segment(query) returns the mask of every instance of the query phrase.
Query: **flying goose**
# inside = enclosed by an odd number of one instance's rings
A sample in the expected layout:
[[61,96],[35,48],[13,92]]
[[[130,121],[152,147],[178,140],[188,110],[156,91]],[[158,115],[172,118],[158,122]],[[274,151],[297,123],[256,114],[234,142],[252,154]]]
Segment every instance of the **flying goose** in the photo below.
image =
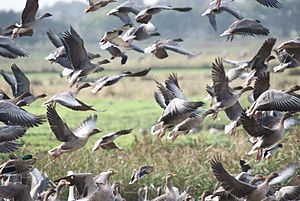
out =
[[107,134],[102,137],[98,140],[97,139],[96,143],[95,143],[92,151],[96,151],[100,149],[100,148],[105,149],[110,149],[112,147],[117,147],[114,142],[115,139],[121,136],[129,134],[132,132],[132,129],[127,129],[129,130],[122,130],[112,133]]
[[182,133],[185,134],[186,134],[191,130],[195,128],[201,124],[208,115],[216,113],[214,112],[216,111],[212,109],[208,109],[208,110],[200,112],[200,114],[197,113],[197,111],[189,117],[180,123],[176,125],[168,135],[167,138],[172,140],[172,142],[174,142],[178,135]]
[[133,173],[129,182],[129,184],[132,184],[136,182],[146,175],[151,173],[153,171],[154,167],[150,165],[146,165],[139,167],[139,169],[137,170],[133,170]]
[[109,11],[106,15],[112,15],[117,17],[125,24],[133,24],[133,23],[128,14],[131,13],[137,15],[141,9],[136,5],[136,1],[131,0],[127,0],[129,1],[126,1],[115,8]]
[[22,48],[18,47],[16,43],[10,38],[6,36],[1,36],[1,33],[0,35],[0,56],[11,59],[14,59],[18,57],[27,57],[28,55]]
[[70,109],[77,111],[86,111],[90,110],[95,111],[95,110],[93,107],[86,104],[80,100],[76,98],[79,92],[83,89],[87,87],[90,87],[90,84],[86,83],[84,83],[76,88],[76,89],[65,92],[60,93],[56,94],[44,103],[42,104],[45,105],[54,104],[58,103]]
[[61,34],[60,38],[63,42],[68,59],[70,62],[73,69],[73,71],[71,75],[70,76],[69,81],[72,87],[79,79],[80,79],[87,76],[89,74],[94,72],[98,72],[103,70],[104,69],[97,64],[91,63],[89,59],[86,51],[84,45],[83,39],[78,35],[74,29],[70,26],[70,31],[71,32],[67,31],[65,33]]
[[15,64],[14,63],[11,67],[11,69],[14,75],[14,77],[11,76],[6,72],[2,70],[0,70],[1,75],[2,75],[5,80],[10,86],[14,97],[17,97],[23,94],[22,100],[28,105],[37,100],[41,98],[48,96],[45,94],[44,93],[36,96],[31,93],[30,86],[30,82],[29,80],[23,71]]
[[22,126],[7,125],[5,126],[0,126],[0,153],[9,153],[14,151],[18,149],[18,148],[22,145],[17,143],[14,141],[22,137],[26,132],[26,128]]
[[20,24],[16,24],[14,29],[13,30],[12,34],[12,38],[15,38],[19,36],[32,36],[33,34],[33,30],[42,19],[45,18],[52,16],[52,14],[48,13],[46,13],[41,16],[37,18],[35,18],[35,16],[39,7],[38,0],[27,0],[26,3],[25,7],[23,10],[21,17],[21,22]]
[[299,200],[300,198],[300,186],[283,186],[285,187],[281,187],[278,191],[276,191],[275,195],[270,196],[265,200],[268,201],[290,201]]
[[185,55],[189,57],[194,57],[198,55],[182,47],[178,42],[182,42],[184,40],[180,39],[176,39],[172,40],[168,39],[160,39],[154,42],[144,49],[145,54],[147,54],[152,53],[156,58],[160,59],[164,59],[168,57],[167,49],[168,50],[170,50],[180,54]]
[[231,24],[220,36],[227,36],[227,42],[228,40],[232,41],[234,37],[234,35],[253,36],[258,35],[263,35],[267,36],[269,34],[269,30],[263,26],[259,20],[255,20],[247,18],[243,18],[245,19],[238,20]]
[[207,16],[209,20],[210,24],[211,24],[215,31],[217,31],[217,28],[216,15],[222,13],[224,11],[228,12],[230,14],[239,20],[243,19],[244,18],[240,13],[239,11],[227,5],[228,4],[223,2],[218,6],[213,5],[215,4],[210,4],[209,8],[201,14],[203,15],[201,16]]
[[[64,71],[68,71],[65,69],[69,69],[69,73],[70,75],[73,71],[73,68],[66,53],[64,45],[62,41],[59,36],[54,33],[50,30],[48,32],[47,30],[47,35],[52,44],[56,47],[45,59],[51,62],[51,64],[54,62],[59,64],[63,67],[65,68]],[[87,53],[88,57],[90,61],[96,58],[99,58],[100,56],[99,54],[95,54],[88,52]],[[75,31],[74,29],[71,29],[70,33],[76,37],[78,35]],[[65,74],[64,72],[60,75],[64,75]]]
[[254,151],[258,150],[257,155],[257,160],[261,160],[263,156],[263,149],[268,148],[269,148],[275,144],[283,138],[285,129],[284,128],[284,121],[292,116],[290,113],[285,113],[287,114],[283,115],[278,124],[271,128],[266,127],[262,126],[259,122],[256,121],[254,117],[250,117],[246,115],[247,114],[243,112],[240,118],[240,120],[244,128],[250,136],[254,137],[258,138],[257,139],[253,145],[252,150],[248,153],[250,154],[254,153]]
[[[277,0],[255,0],[259,3],[267,7],[276,8],[280,9],[281,8],[283,7],[282,3]],[[215,2],[215,6],[218,7],[221,5],[222,0],[216,0]]]
[[128,57],[119,47],[109,42],[107,42],[104,44],[103,45],[100,41],[99,45],[100,43],[100,48],[107,51],[111,54],[112,57],[109,59],[113,59],[117,57],[121,57],[121,63],[122,65],[126,64]]
[[93,12],[98,10],[103,7],[107,6],[108,4],[113,2],[117,2],[117,0],[88,0],[88,4],[89,4],[84,11],[86,13]]
[[158,197],[153,199],[152,201],[166,201],[164,200],[171,201],[177,201],[179,197],[179,196],[175,190],[174,191],[173,182],[173,177],[177,175],[175,174],[169,173],[166,177],[166,181],[167,191],[166,193]]
[[168,79],[165,82],[166,86],[162,85],[162,84],[156,81],[158,87],[160,92],[155,92],[155,100],[160,106],[164,110],[157,122],[151,129],[152,134],[160,136],[158,137],[163,137],[167,129],[172,127],[180,123],[187,118],[196,111],[196,109],[204,105],[204,103],[200,101],[196,102],[192,102],[187,100],[180,87],[178,81],[177,74],[170,74]]
[[128,42],[134,40],[141,41],[146,40],[154,36],[160,36],[160,33],[158,32],[156,27],[150,22],[146,23],[148,24],[142,24],[138,27],[133,26],[128,30],[125,33],[122,37],[126,42]]
[[41,115],[37,116],[30,113],[25,110],[20,108],[11,102],[6,100],[0,100],[0,121],[1,121],[8,125],[18,125],[26,127],[37,127],[43,123],[45,119],[44,115]]
[[51,105],[50,104],[47,108],[47,116],[50,127],[52,131],[55,135],[57,139],[63,143],[57,147],[48,151],[49,154],[55,158],[60,156],[61,154],[74,151],[83,147],[87,142],[90,137],[91,136],[101,132],[100,130],[96,129],[96,123],[97,117],[96,115],[92,116],[90,116],[85,120],[81,123],[81,124],[73,133],[68,126],[60,117],[53,106]]
[[265,199],[269,189],[270,189],[270,185],[271,181],[279,176],[278,174],[274,172],[267,176],[263,183],[260,184],[256,186],[240,181],[235,178],[228,173],[223,166],[223,164],[221,163],[219,158],[216,157],[212,159],[211,164],[214,175],[220,183],[223,188],[228,192],[238,198],[244,198],[248,201],[256,201]]
[[240,115],[242,111],[242,107],[240,105],[239,101],[238,101],[242,94],[247,91],[254,89],[250,86],[243,88],[238,92],[234,92],[232,88],[229,85],[229,81],[227,77],[224,69],[223,62],[221,58],[219,58],[214,61],[216,62],[212,64],[212,71],[213,91],[215,98],[211,107],[211,109],[215,110],[216,112],[214,118],[216,117],[218,111],[223,110],[227,113],[226,114],[231,121],[233,121],[237,120]]
[[182,12],[187,12],[192,10],[192,8],[190,7],[177,7],[167,6],[155,5],[157,6],[152,6],[148,8],[146,8],[140,11],[135,17],[135,18],[137,22],[146,24],[151,20],[153,15],[157,14],[164,10],[172,10]]
[[140,71],[135,73],[130,71],[126,71],[120,74],[112,76],[107,76],[99,78],[88,83],[96,86],[92,89],[92,93],[94,93],[94,94],[98,92],[104,87],[111,86],[115,84],[123,78],[126,77],[138,77],[145,76],[150,72],[151,68]]
[[295,68],[300,66],[300,58],[297,59],[293,57],[295,56],[293,54],[292,56],[287,53],[285,49],[276,49],[274,50],[276,54],[279,61],[280,61],[280,65],[274,67],[273,70],[275,73],[279,72],[283,72],[285,69],[290,68]]

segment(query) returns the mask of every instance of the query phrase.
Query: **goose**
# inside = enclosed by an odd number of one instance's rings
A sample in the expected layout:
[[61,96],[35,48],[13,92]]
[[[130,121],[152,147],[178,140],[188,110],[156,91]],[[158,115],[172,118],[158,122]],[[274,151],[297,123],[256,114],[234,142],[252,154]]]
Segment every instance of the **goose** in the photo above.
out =
[[273,172],[269,175],[266,178],[263,183],[260,184],[256,186],[242,182],[236,179],[227,172],[222,163],[221,163],[219,158],[215,157],[211,160],[211,164],[214,175],[220,183],[223,188],[231,194],[238,198],[245,198],[246,201],[256,201],[265,199],[266,196],[270,188],[270,183],[271,181],[279,176],[277,173]]
[[45,105],[54,105],[57,103],[70,109],[77,111],[89,111],[87,110],[95,111],[95,109],[93,107],[86,104],[80,100],[76,98],[78,94],[81,90],[85,88],[90,87],[90,84],[86,83],[84,83],[76,88],[76,89],[60,93],[56,94],[48,100],[42,104]]
[[[282,3],[277,0],[255,0],[259,3],[264,6],[273,8],[277,8],[279,9],[283,7]],[[219,7],[221,4],[222,0],[216,0],[215,3],[216,7]]]
[[124,28],[122,27],[120,28],[114,29],[106,32],[102,38],[101,38],[99,43],[100,45],[104,45],[108,42],[120,48],[127,49],[131,49],[136,51],[140,53],[144,53],[144,50],[141,48],[133,44],[132,45],[132,41],[125,41],[125,38],[122,36],[120,35],[125,31],[121,30]]
[[[149,196],[149,187],[147,186],[143,186],[145,187],[140,187],[138,191],[138,193],[139,201],[150,201]],[[144,192],[144,196],[142,199],[142,192]]]
[[300,60],[298,60],[292,56],[287,53],[285,49],[276,49],[274,50],[276,54],[279,61],[280,61],[280,65],[274,67],[273,70],[275,73],[282,72],[286,69],[289,68],[295,68],[300,66]]
[[133,170],[133,173],[129,182],[129,184],[132,184],[136,182],[146,175],[151,173],[153,171],[154,167],[150,165],[146,165],[139,167],[139,169],[137,170]]
[[47,108],[47,118],[51,129],[54,134],[59,141],[63,142],[64,143],[60,145],[48,151],[48,152],[52,157],[56,158],[60,156],[61,154],[74,151],[83,147],[91,136],[101,132],[101,131],[95,128],[96,126],[97,115],[91,116],[90,116],[84,121],[81,124],[74,132],[70,130],[68,126],[60,117],[53,106],[49,105]]
[[112,185],[113,192],[114,196],[114,201],[127,201],[121,196],[120,192],[121,184],[120,182],[114,182]]
[[61,201],[61,191],[63,188],[64,187],[68,187],[71,183],[64,179],[63,179],[59,181],[56,187],[57,188],[50,188],[46,193],[44,199],[43,197],[43,201]]
[[29,55],[23,49],[18,46],[17,45],[12,39],[6,36],[1,36],[1,33],[0,35],[0,56],[11,59],[15,59],[19,57],[26,57]]
[[156,81],[158,87],[160,92],[155,92],[155,100],[160,106],[164,110],[162,114],[155,125],[151,129],[152,134],[155,135],[157,134],[159,137],[163,137],[167,129],[172,127],[180,123],[187,118],[200,107],[204,105],[204,103],[200,101],[196,102],[192,102],[188,101],[179,86],[178,79],[176,74],[170,74],[168,80],[165,81],[166,87],[160,83]]
[[21,23],[20,24],[16,24],[11,36],[13,38],[15,38],[19,36],[32,36],[33,34],[33,28],[35,28],[40,21],[45,18],[50,17],[53,15],[49,13],[46,13],[41,16],[37,18],[35,18],[35,16],[39,7],[38,0],[27,0],[26,3],[25,7],[22,12],[21,21]]
[[124,24],[130,24],[132,25],[133,23],[128,14],[131,13],[135,14],[136,16],[140,11],[141,9],[137,6],[135,1],[131,0],[127,0],[129,1],[126,1],[115,8],[109,11],[106,15],[110,16],[110,15],[118,17]]
[[[99,72],[103,70],[104,69],[97,64],[91,63],[89,59],[86,51],[84,45],[83,39],[78,35],[74,29],[70,26],[70,32],[68,31],[64,32],[60,37],[64,45],[68,59],[70,62],[73,69],[73,71],[71,75],[70,74],[69,82],[72,86],[80,79],[87,76],[89,74],[95,72]],[[109,61],[105,60],[104,59],[103,63],[107,63]]]
[[0,121],[4,122],[5,124],[12,125],[18,125],[26,127],[37,127],[42,124],[45,120],[45,116],[43,115],[37,115],[39,116],[30,113],[23,109],[22,109],[11,102],[6,100],[0,100]]
[[98,187],[97,191],[96,191],[93,193],[87,195],[84,199],[86,201],[114,201],[114,196],[112,186],[111,186],[109,181],[111,176],[117,173],[115,170],[111,169],[110,169],[107,171],[102,173],[102,181],[101,183],[97,183]]
[[234,92],[232,88],[229,85],[229,81],[227,77],[224,69],[223,62],[221,58],[217,58],[213,64],[212,65],[212,74],[213,88],[213,92],[215,97],[215,101],[213,101],[213,105],[211,107],[215,112],[214,118],[218,117],[217,116],[218,111],[223,110],[225,111],[228,118],[232,121],[236,121],[240,115],[242,111],[242,108],[238,100],[244,92],[254,89],[250,86],[246,86],[248,87],[243,88],[238,92]]
[[201,16],[207,16],[211,25],[216,32],[217,30],[217,28],[216,15],[221,13],[224,11],[228,12],[230,14],[239,20],[243,19],[244,18],[240,13],[239,11],[227,5],[228,4],[223,2],[219,5],[217,6],[213,4],[210,4],[209,8],[201,14],[203,15]]
[[299,200],[300,198],[300,186],[283,186],[285,187],[281,187],[278,191],[276,191],[275,195],[270,196],[265,200],[268,201],[278,201],[291,200],[289,201]]
[[178,201],[176,200],[180,197],[179,196],[176,192],[173,187],[173,177],[177,175],[176,174],[170,173],[166,176],[166,181],[167,191],[166,193],[158,197],[153,199],[152,201]]
[[126,64],[128,57],[119,47],[109,42],[107,42],[104,44],[103,45],[100,41],[99,45],[100,43],[100,48],[107,51],[111,54],[112,57],[109,59],[113,59],[117,57],[121,57],[121,65],[122,65]]
[[142,24],[138,26],[140,27],[136,27],[134,26],[130,28],[130,29],[126,31],[122,38],[125,40],[123,41],[129,42],[134,40],[141,41],[146,40],[154,36],[160,36],[160,33],[158,32],[156,27],[150,22],[146,23],[148,24]]
[[[72,74],[73,70],[72,66],[67,56],[64,45],[62,41],[58,35],[49,30],[48,32],[47,30],[47,35],[52,44],[57,48],[51,52],[51,53],[44,59],[51,62],[51,64],[54,62],[60,64],[64,69],[64,70],[61,74],[62,78],[64,74],[64,71],[68,71],[65,69],[69,69],[69,74],[66,75]],[[88,52],[87,51],[88,58],[90,61],[96,58],[99,58],[100,56],[99,54],[95,54]],[[72,30],[71,28],[70,33],[76,37],[78,35],[76,31],[73,28]]]
[[11,76],[6,72],[2,70],[0,70],[1,75],[2,75],[5,80],[10,86],[14,97],[17,97],[23,94],[22,100],[28,105],[39,99],[44,98],[48,95],[44,94],[45,93],[37,95],[36,96],[31,93],[30,86],[30,82],[29,80],[23,71],[15,64],[14,63],[11,67],[11,69],[14,75],[14,77]]
[[289,40],[282,43],[276,48],[279,50],[284,50],[290,55],[297,59],[299,59],[300,57],[300,38],[296,38],[296,39]]
[[98,190],[98,187],[95,181],[94,180],[93,175],[90,173],[73,173],[59,179],[55,181],[58,182],[61,180],[65,180],[69,182],[71,184],[68,186],[75,186],[77,191],[78,198],[84,198],[94,193]]
[[144,49],[145,54],[147,54],[152,53],[156,58],[160,59],[164,59],[168,57],[167,49],[168,50],[170,50],[180,54],[188,56],[189,58],[197,56],[199,54],[196,54],[182,47],[178,42],[182,42],[184,40],[180,39],[172,39],[174,40],[166,39],[160,39],[158,40],[157,40]]
[[137,22],[146,24],[151,20],[153,15],[160,13],[162,11],[167,10],[171,10],[181,12],[187,12],[192,10],[192,8],[190,7],[177,7],[167,6],[155,5],[157,6],[152,6],[148,8],[146,8],[140,11],[135,17],[135,18]]
[[0,197],[3,198],[12,200],[17,201],[34,201],[30,194],[30,191],[28,186],[26,185],[15,183],[9,183],[9,184],[4,186],[0,186]]
[[178,136],[178,135],[182,133],[186,134],[191,130],[195,128],[201,124],[208,115],[216,113],[214,112],[216,111],[212,109],[208,109],[210,110],[203,111],[199,114],[197,113],[193,114],[189,117],[180,123],[176,125],[168,135],[167,138],[172,140],[173,143]]
[[90,82],[88,83],[91,84],[95,84],[96,86],[92,89],[92,93],[94,93],[94,94],[98,92],[104,87],[111,86],[115,84],[123,78],[128,77],[140,77],[145,76],[150,72],[151,68],[140,71],[135,73],[130,71],[126,71],[120,74],[112,76],[107,76],[100,78],[97,79]]
[[18,148],[22,145],[17,143],[14,141],[20,138],[25,134],[27,130],[26,128],[22,126],[6,125],[4,126],[0,126],[0,153],[9,153],[14,151],[18,149]]
[[226,36],[227,36],[227,42],[228,40],[232,41],[234,37],[234,35],[242,35],[246,36],[248,35],[252,36],[259,35],[263,35],[267,36],[270,33],[268,29],[262,25],[260,21],[247,18],[243,18],[245,19],[238,20],[233,23],[220,35],[221,37]]
[[111,3],[116,2],[118,1],[116,0],[88,0],[88,4],[89,4],[85,10],[84,9],[84,13],[94,12],[95,11],[99,10],[99,9],[104,7]]
[[117,147],[114,142],[115,139],[121,136],[129,134],[132,132],[132,129],[127,129],[129,130],[122,130],[112,133],[107,134],[102,137],[98,140],[96,142],[93,147],[92,151],[96,151],[100,149],[100,148],[105,149],[110,149],[112,147]]
[[187,187],[185,191],[181,193],[178,199],[176,200],[179,201],[195,201],[194,196],[195,198],[195,193],[196,189],[194,187],[188,186],[190,187]]
[[263,156],[263,150],[264,148],[268,148],[272,146],[282,139],[284,135],[284,121],[292,116],[292,114],[290,113],[285,113],[280,120],[279,123],[272,128],[264,127],[257,122],[254,117],[251,117],[247,116],[245,112],[243,112],[240,119],[244,129],[248,132],[247,133],[253,137],[256,137],[257,139],[253,145],[252,150],[248,153],[250,154],[254,153],[255,150],[258,150],[257,156],[257,160],[261,160]]

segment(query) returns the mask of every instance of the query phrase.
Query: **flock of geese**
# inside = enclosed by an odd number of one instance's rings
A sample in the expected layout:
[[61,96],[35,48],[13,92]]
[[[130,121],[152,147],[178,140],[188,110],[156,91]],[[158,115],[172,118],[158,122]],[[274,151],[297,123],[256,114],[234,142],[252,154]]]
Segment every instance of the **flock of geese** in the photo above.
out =
[[[118,171],[110,169],[95,176],[90,173],[77,173],[71,172],[66,176],[54,181],[45,174],[34,167],[36,160],[32,155],[26,155],[20,158],[11,153],[23,146],[16,141],[30,129],[34,129],[47,120],[53,133],[62,144],[48,151],[53,158],[79,149],[86,145],[90,137],[102,131],[96,128],[97,115],[88,116],[75,130],[71,130],[56,110],[56,103],[75,111],[89,111],[102,112],[78,99],[77,96],[82,89],[91,88],[91,93],[98,93],[101,89],[115,84],[124,78],[146,76],[152,69],[146,69],[136,72],[126,71],[113,76],[107,76],[92,80],[86,80],[88,75],[105,70],[102,66],[117,57],[121,57],[121,64],[126,64],[128,57],[124,51],[133,50],[143,54],[152,53],[157,59],[166,59],[169,50],[190,57],[199,55],[182,47],[179,43],[184,41],[180,38],[174,39],[159,39],[145,48],[141,48],[134,43],[161,35],[151,21],[158,13],[168,11],[189,12],[192,7],[177,7],[157,5],[144,8],[130,0],[122,3],[106,14],[117,17],[125,24],[120,27],[106,32],[99,42],[101,49],[108,51],[112,57],[95,63],[94,59],[101,56],[86,51],[83,39],[70,25],[70,30],[57,34],[49,30],[46,34],[56,48],[45,59],[52,63],[56,63],[63,67],[61,77],[67,77],[71,89],[54,95],[43,104],[47,109],[47,115],[37,115],[27,112],[24,107],[41,98],[46,98],[46,94],[35,95],[31,92],[30,81],[16,63],[11,66],[11,72],[0,70],[3,79],[10,85],[12,97],[1,90],[0,97],[0,121],[4,123],[0,128],[0,153],[10,153],[9,160],[0,166],[0,175],[2,184],[0,188],[0,199],[19,201],[49,200],[54,201],[61,200],[62,189],[69,187],[68,200],[97,201],[125,201],[120,192],[121,184],[117,182],[111,184],[110,179]],[[277,73],[287,69],[298,67],[300,63],[300,39],[289,40],[275,47],[276,38],[268,38],[250,61],[235,61],[216,58],[211,67],[212,84],[205,86],[211,103],[209,109],[203,109],[204,101],[189,101],[180,87],[177,75],[173,73],[163,82],[155,80],[158,89],[154,94],[156,101],[163,111],[157,122],[151,129],[152,134],[174,141],[181,134],[187,134],[211,115],[214,120],[220,112],[224,111],[231,122],[225,128],[225,133],[235,134],[237,127],[243,127],[249,136],[248,140],[253,146],[248,155],[255,154],[258,161],[271,157],[273,153],[284,147],[281,142],[286,130],[297,123],[295,116],[300,110],[300,86],[296,85],[286,89],[271,89],[270,80],[269,61],[276,59],[281,63],[272,70]],[[300,186],[280,186],[282,182],[292,177],[297,170],[297,164],[291,164],[281,171],[273,172],[267,176],[251,173],[251,168],[245,161],[241,161],[241,173],[233,177],[224,167],[220,156],[216,156],[210,161],[213,173],[220,186],[213,192],[205,191],[199,199],[203,201],[214,200],[279,201],[300,200]],[[33,29],[45,18],[53,16],[49,12],[37,17],[38,0],[27,0],[26,4],[21,16],[21,23],[0,28],[0,56],[11,59],[29,56],[26,52],[16,44],[15,37],[33,36]],[[202,15],[208,17],[213,29],[217,31],[216,15],[226,11],[238,19],[227,28],[220,36],[228,36],[227,40],[233,40],[234,35],[269,35],[269,30],[262,25],[260,21],[242,17],[240,13],[232,7],[232,1],[217,0],[210,3],[209,7]],[[173,184],[175,174],[169,173],[166,177],[166,185],[164,189],[157,192],[157,198],[150,199],[147,185],[138,189],[138,199],[142,201],[195,201],[195,187],[189,187],[181,193]],[[129,128],[107,134],[97,140],[92,150],[107,149],[122,149],[113,142],[117,137],[130,134],[133,130]],[[144,165],[134,171],[129,184],[135,183],[153,171],[156,167]],[[120,2],[116,0],[89,0],[85,13],[94,12],[111,3]],[[283,5],[277,0],[255,0],[261,4],[268,7],[280,9]],[[248,97],[251,106],[246,108],[240,104],[239,100],[247,90],[252,92]],[[232,86],[233,80],[245,80],[242,86]],[[232,64],[233,68],[226,72],[224,68],[224,63]],[[133,13],[139,26],[134,24],[128,13]]]

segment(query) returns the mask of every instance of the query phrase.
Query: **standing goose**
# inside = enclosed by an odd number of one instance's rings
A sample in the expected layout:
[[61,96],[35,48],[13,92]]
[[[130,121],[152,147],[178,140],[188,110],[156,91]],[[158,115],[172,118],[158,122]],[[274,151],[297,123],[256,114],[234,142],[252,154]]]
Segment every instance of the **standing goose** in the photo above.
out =
[[68,31],[61,35],[60,37],[64,45],[68,59],[70,62],[73,69],[73,71],[70,77],[69,81],[72,87],[80,78],[86,77],[89,74],[94,72],[98,72],[103,70],[104,69],[97,64],[91,63],[89,59],[86,51],[84,46],[84,42],[83,40],[76,32],[71,26],[70,28],[70,32]]
[[10,76],[9,74],[2,70],[0,72],[1,73],[3,77],[10,86],[14,97],[17,97],[23,94],[22,100],[28,105],[37,100],[41,98],[43,98],[47,96],[46,94],[41,94],[36,96],[31,93],[30,86],[30,82],[24,72],[22,72],[20,68],[15,64],[14,63],[11,67],[11,69],[14,75],[14,77]]
[[13,40],[6,36],[1,36],[1,33],[0,35],[0,56],[11,59],[14,59],[18,57],[27,57],[28,55],[24,50],[17,46],[17,45]]
[[169,173],[166,177],[166,181],[167,191],[166,193],[152,200],[153,201],[178,201],[176,200],[180,197],[179,196],[175,190],[174,191],[173,184],[173,178],[176,174]]
[[139,13],[140,9],[136,4],[136,1],[131,0],[127,0],[129,1],[126,1],[115,8],[109,11],[106,15],[112,15],[117,17],[125,24],[130,24],[132,25],[133,23],[128,14],[131,13],[135,14],[136,15]]
[[271,180],[279,176],[278,175],[278,174],[274,172],[267,176],[263,183],[262,183],[257,186],[252,185],[238,180],[236,179],[227,172],[223,166],[223,164],[221,163],[219,158],[213,158],[211,162],[211,164],[214,175],[220,183],[223,188],[228,192],[238,198],[245,198],[245,201],[259,201],[264,200],[270,188],[270,184]]
[[221,2],[223,3],[218,6],[213,5],[215,4],[210,4],[210,6],[203,14],[202,12],[202,16],[207,16],[209,20],[210,24],[211,24],[215,31],[217,31],[217,28],[216,15],[222,13],[224,11],[228,12],[230,14],[236,18],[240,20],[244,18],[239,12],[238,10],[232,8],[226,3]]
[[26,128],[22,126],[13,126],[9,125],[7,126],[1,126],[0,129],[0,153],[9,153],[14,151],[18,149],[18,148],[22,145],[17,143],[13,140],[16,140],[26,134]]
[[[139,201],[150,201],[149,196],[149,187],[147,186],[143,186],[145,187],[140,187],[138,191],[138,193]],[[144,198],[142,198],[142,192],[144,192]]]
[[107,134],[102,137],[98,140],[97,140],[95,144],[94,143],[93,151],[99,150],[100,148],[105,149],[110,149],[112,147],[116,147],[118,148],[114,142],[115,139],[123,135],[126,135],[131,133],[132,129],[127,129],[129,130],[122,130],[112,133]]
[[4,122],[5,124],[12,125],[18,125],[26,127],[37,127],[42,124],[45,120],[45,116],[41,115],[37,116],[30,113],[20,108],[11,102],[6,100],[0,100],[0,121]]
[[192,10],[192,8],[190,7],[181,7],[163,6],[158,5],[156,6],[152,6],[148,8],[142,10],[137,14],[135,18],[137,22],[146,24],[151,20],[153,15],[157,14],[164,10],[172,10],[182,12],[187,12]]
[[99,183],[96,181],[98,188],[96,192],[87,195],[84,199],[86,201],[114,201],[114,196],[112,187],[109,180],[111,176],[117,173],[115,170],[111,169],[108,170],[108,171],[101,173],[101,180],[103,180]]
[[70,109],[77,111],[86,111],[90,110],[95,111],[95,109],[91,106],[88,105],[76,98],[79,92],[83,89],[91,86],[87,83],[86,83],[79,86],[74,90],[71,90],[69,91],[56,94],[44,103],[42,104],[45,105],[54,104],[58,103]]
[[234,37],[234,35],[253,36],[258,35],[263,35],[267,36],[269,34],[269,30],[263,26],[259,20],[255,20],[247,18],[243,18],[245,19],[238,20],[231,24],[220,36],[227,36],[227,42],[228,40],[232,41]]
[[160,39],[154,42],[144,49],[145,54],[147,54],[152,53],[156,58],[160,59],[164,59],[168,57],[167,49],[168,50],[170,50],[180,54],[185,55],[189,57],[194,57],[198,55],[182,47],[178,42],[182,42],[184,40],[180,39],[176,39],[172,40],[168,39]]
[[50,127],[52,131],[55,135],[57,139],[64,143],[57,147],[48,151],[49,154],[55,158],[60,156],[61,154],[74,151],[83,147],[87,142],[90,137],[91,136],[101,132],[100,130],[96,129],[96,123],[97,117],[96,115],[88,117],[74,132],[71,131],[68,126],[60,117],[53,106],[49,105],[47,108],[47,116]]
[[126,77],[140,77],[145,76],[150,72],[151,68],[147,69],[145,69],[145,70],[133,73],[134,72],[128,71],[124,72],[120,74],[112,76],[107,76],[100,78],[97,79],[90,82],[88,83],[91,84],[95,84],[96,86],[92,89],[92,93],[94,93],[94,94],[101,90],[104,87],[111,86],[115,84],[123,78]]
[[121,183],[119,182],[114,182],[112,185],[113,192],[114,196],[114,201],[127,201],[121,196],[120,192],[121,193],[120,191],[121,187]]
[[48,13],[46,13],[41,16],[37,18],[35,18],[35,16],[39,7],[38,0],[27,0],[26,3],[25,7],[23,10],[21,18],[21,24],[16,24],[14,29],[13,30],[12,34],[12,38],[15,38],[19,36],[32,36],[33,34],[33,30],[42,19],[45,18],[52,16],[52,14]]
[[229,81],[226,75],[224,68],[222,59],[219,58],[214,61],[216,62],[212,64],[212,71],[213,91],[214,95],[216,99],[216,100],[211,108],[216,111],[215,118],[219,110],[223,110],[227,113],[226,114],[231,121],[233,121],[237,120],[240,115],[242,111],[242,107],[240,105],[239,101],[238,101],[242,94],[247,91],[252,90],[253,88],[249,86],[242,89],[238,92],[234,93],[232,88],[229,85]]
[[257,156],[257,160],[261,160],[263,156],[263,149],[268,148],[272,146],[282,139],[284,135],[284,121],[293,116],[289,113],[285,113],[287,114],[283,115],[278,124],[276,125],[272,128],[265,127],[255,120],[254,117],[249,117],[244,113],[243,112],[240,119],[244,128],[247,132],[247,133],[253,137],[256,137],[257,139],[254,144],[251,151],[248,153],[250,154],[254,153],[254,151],[258,150]]
[[63,179],[59,181],[56,187],[57,188],[52,188],[48,189],[48,191],[46,193],[45,198],[44,196],[43,201],[61,201],[61,191],[63,188],[64,187],[68,187],[71,183],[64,179]]
[[86,13],[93,12],[98,10],[103,7],[107,6],[108,4],[113,2],[117,2],[117,0],[88,0],[88,4],[89,4],[85,10],[83,11]]

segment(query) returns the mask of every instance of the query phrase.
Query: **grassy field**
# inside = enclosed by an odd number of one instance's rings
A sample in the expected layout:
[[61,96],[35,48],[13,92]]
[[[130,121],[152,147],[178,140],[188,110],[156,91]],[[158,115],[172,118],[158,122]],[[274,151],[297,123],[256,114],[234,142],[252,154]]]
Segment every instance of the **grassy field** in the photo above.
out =
[[[150,134],[150,129],[159,117],[161,110],[153,98],[153,94],[156,89],[154,79],[164,81],[170,72],[177,72],[179,79],[180,85],[187,97],[192,100],[202,100],[206,97],[205,85],[211,83],[209,65],[202,65],[207,68],[153,69],[146,78],[136,78],[124,79],[116,85],[105,89],[93,96],[87,88],[78,98],[100,110],[106,109],[106,112],[97,113],[98,117],[97,127],[101,129],[102,133],[93,137],[84,148],[70,154],[66,154],[55,160],[51,159],[47,153],[48,150],[59,144],[49,127],[47,122],[37,128],[29,129],[26,135],[21,140],[24,144],[18,155],[31,153],[39,158],[36,166],[43,170],[53,179],[66,175],[68,169],[77,172],[90,172],[97,174],[109,168],[115,169],[120,173],[112,177],[112,181],[121,181],[123,185],[122,190],[127,200],[136,201],[137,188],[145,184],[157,187],[164,184],[164,176],[169,172],[174,172],[178,174],[174,183],[182,190],[189,186],[197,186],[197,195],[200,195],[202,191],[214,188],[216,181],[210,169],[210,160],[214,155],[221,154],[226,168],[233,173],[239,173],[238,160],[242,158],[248,160],[256,173],[266,173],[282,169],[290,162],[299,162],[300,146],[300,126],[290,130],[283,140],[284,148],[269,160],[257,163],[254,156],[246,156],[247,152],[251,147],[243,130],[239,129],[236,136],[227,136],[222,133],[223,126],[229,122],[223,113],[219,114],[219,119],[213,121],[208,117],[200,128],[200,132],[180,137],[174,144],[165,139],[161,140]],[[47,93],[49,97],[58,92],[69,90],[67,82],[59,77],[57,72],[53,73],[29,73],[28,76],[31,81],[34,94]],[[105,151],[91,152],[93,144],[99,137],[110,132],[130,128],[134,129],[132,134],[117,139],[117,144],[125,148],[121,151]],[[60,116],[73,128],[94,112],[77,112],[58,106],[57,109]],[[154,173],[131,186],[127,185],[133,169],[146,164],[152,164],[155,168]],[[297,83],[298,77],[285,73],[278,75],[272,74],[271,81],[272,88],[284,88]],[[25,109],[35,114],[46,114],[46,107],[41,106],[46,99],[34,103]],[[0,85],[4,91],[9,92],[9,86],[0,78]],[[298,174],[292,179],[291,184],[300,184],[300,178]],[[105,74],[114,74],[121,70],[114,70],[101,73],[93,76],[101,76]],[[244,97],[242,102],[245,107],[249,105]],[[218,128],[217,132],[212,132],[210,128]],[[140,129],[147,131],[144,135],[140,133]],[[2,160],[6,159],[7,155],[1,155]],[[235,86],[241,84],[238,82],[233,84]],[[150,192],[154,195],[154,187]]]

